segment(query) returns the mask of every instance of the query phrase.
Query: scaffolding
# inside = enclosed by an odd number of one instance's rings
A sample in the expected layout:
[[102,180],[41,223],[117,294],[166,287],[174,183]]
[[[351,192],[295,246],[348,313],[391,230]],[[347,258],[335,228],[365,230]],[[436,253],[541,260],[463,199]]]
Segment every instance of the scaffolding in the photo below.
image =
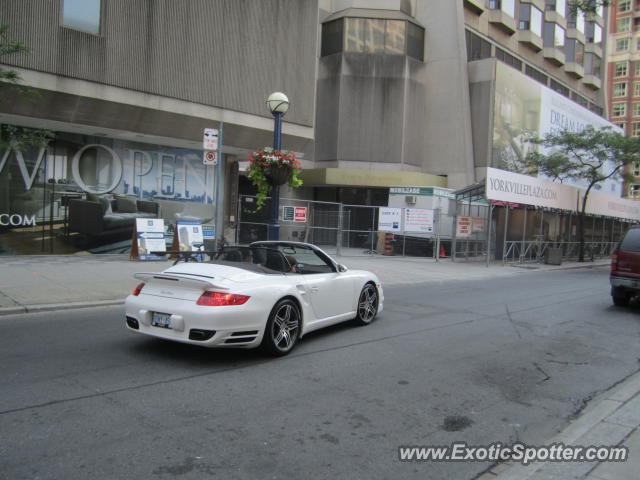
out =
[[[485,183],[481,182],[456,191],[456,214],[452,253],[452,260],[477,261],[485,261],[488,266],[491,261],[501,261],[505,264],[510,263],[527,263],[544,262],[553,254],[564,260],[577,259],[579,247],[578,214],[572,211],[493,200],[487,200],[485,192]],[[635,222],[626,219],[589,214],[584,215],[584,231],[585,259],[592,260],[610,256],[625,232]],[[459,219],[468,217],[482,219],[483,228],[467,231],[462,228],[466,225]]]

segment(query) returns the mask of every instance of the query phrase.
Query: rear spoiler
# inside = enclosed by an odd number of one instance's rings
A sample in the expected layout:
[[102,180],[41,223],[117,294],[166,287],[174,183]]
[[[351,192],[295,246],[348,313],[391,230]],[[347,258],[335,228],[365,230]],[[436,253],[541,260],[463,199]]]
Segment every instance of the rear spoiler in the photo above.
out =
[[134,274],[134,278],[147,282],[154,280],[162,280],[170,282],[177,282],[181,286],[195,288],[209,289],[214,288],[220,290],[227,290],[230,288],[213,284],[211,281],[202,279],[194,278],[187,274],[178,274],[174,273],[170,274],[166,273],[157,273],[138,273]]

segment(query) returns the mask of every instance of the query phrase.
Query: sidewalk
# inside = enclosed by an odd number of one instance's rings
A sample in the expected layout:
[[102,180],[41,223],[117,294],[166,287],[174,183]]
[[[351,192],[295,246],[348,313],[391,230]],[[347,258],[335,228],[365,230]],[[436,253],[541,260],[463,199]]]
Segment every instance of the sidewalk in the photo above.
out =
[[[127,255],[83,255],[79,256],[22,256],[0,257],[0,316],[20,313],[121,304],[138,282],[132,275],[137,272],[160,271],[170,266],[172,261],[150,262],[130,261]],[[477,480],[572,480],[636,480],[640,471],[640,372],[591,401],[579,417],[547,444],[561,442],[567,445],[577,446],[626,445],[629,449],[629,460],[623,463],[576,462],[572,463],[537,463],[527,466],[507,463],[498,465],[481,476]],[[449,258],[438,261],[428,258],[373,256],[362,257],[336,257],[337,262],[345,264],[349,269],[362,269],[375,272],[385,286],[413,283],[441,283],[454,280],[472,280],[523,275],[533,272],[585,268],[600,268],[604,273],[611,260],[605,259],[587,263],[566,262],[559,266],[535,264],[513,265],[505,266],[498,262],[488,266],[483,262],[452,262]]]
[[569,446],[625,446],[629,449],[628,460],[624,462],[551,462],[534,463],[527,466],[519,464],[500,464],[475,480],[637,480],[640,476],[640,372],[631,376],[608,391],[591,400],[579,416],[554,438],[545,443],[549,445],[560,443]]
[[[127,255],[69,255],[65,256],[22,256],[0,257],[0,316],[9,314],[106,305],[120,304],[138,283],[132,276],[137,272],[157,272],[170,267],[174,261],[158,261],[150,262],[130,261]],[[504,265],[500,262],[488,266],[483,262],[453,262],[449,259],[442,259],[438,262],[430,258],[421,258],[374,255],[357,257],[353,256],[335,257],[337,261],[352,269],[362,269],[374,272],[385,285],[413,283],[440,283],[453,280],[473,280],[520,275],[535,271],[577,268],[603,267],[609,264],[609,259],[583,263],[567,262],[559,266],[538,264]]]

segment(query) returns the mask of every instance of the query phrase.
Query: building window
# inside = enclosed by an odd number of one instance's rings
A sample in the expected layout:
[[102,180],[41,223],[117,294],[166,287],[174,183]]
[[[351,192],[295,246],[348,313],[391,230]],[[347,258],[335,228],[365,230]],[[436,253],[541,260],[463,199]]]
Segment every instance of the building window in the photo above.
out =
[[631,31],[631,17],[626,17],[622,18],[619,18],[616,22],[616,31],[619,32],[627,32]]
[[593,43],[599,45],[602,41],[602,27],[594,22],[587,22],[585,28],[585,35],[587,43]]
[[363,53],[385,53],[385,20],[358,18],[346,18],[345,39],[345,51]]
[[529,65],[525,65],[525,74],[530,77],[536,80],[540,83],[544,85],[547,85],[548,81],[548,79],[547,75]]
[[408,21],[407,26],[407,55],[420,61],[423,61],[424,57],[425,31],[424,29]]
[[604,108],[600,106],[590,102],[589,109],[590,110],[600,116],[603,116],[604,114]]
[[631,168],[631,172],[634,177],[639,177],[640,175],[640,162],[636,161],[632,163]]
[[97,35],[100,34],[101,16],[101,0],[62,0],[62,26],[80,30]]
[[341,52],[343,49],[343,33],[344,29],[343,24],[344,23],[343,18],[322,24],[322,35],[321,56],[325,56]]
[[584,44],[579,41],[573,38],[567,39],[566,58],[566,62],[573,62],[583,66],[584,62]]
[[601,77],[601,59],[596,55],[592,53],[587,53],[589,54],[585,54],[585,74],[589,75],[593,75],[597,77]]
[[543,38],[545,47],[550,47],[562,49],[565,44],[565,30],[557,24],[553,22],[544,22],[544,36]]
[[634,102],[633,105],[632,113],[634,117],[636,116],[640,116],[640,102]]
[[622,117],[626,116],[626,103],[619,102],[617,103],[613,103],[612,106],[612,117]]
[[634,137],[639,137],[640,135],[640,122],[633,122],[632,125],[632,130],[631,135]]
[[565,16],[566,12],[566,0],[546,0],[546,9],[548,10],[552,10],[556,11],[559,15]]
[[618,127],[624,131],[625,129],[625,122],[614,122],[614,125]]
[[616,51],[618,52],[627,51],[629,50],[630,42],[630,38],[626,38],[617,39],[616,42]]
[[577,103],[586,108],[588,108],[589,103],[588,99],[580,95],[575,92],[572,92],[572,99]]
[[498,47],[496,47],[496,58],[509,65],[517,69],[518,70],[522,70],[522,61]]
[[491,45],[489,42],[466,29],[465,35],[466,39],[467,55],[467,61],[471,61],[483,59],[491,57]]
[[640,198],[640,185],[638,184],[631,184],[629,187],[629,198]]
[[631,10],[631,0],[620,0],[618,4],[618,11],[621,12],[627,12]]
[[584,34],[585,32],[585,25],[586,25],[584,13],[580,12],[578,12],[576,26],[577,30]]
[[523,30],[528,30],[542,38],[542,30],[543,18],[542,11],[531,4],[525,3],[520,4],[520,16],[518,29]]
[[421,61],[424,59],[424,29],[410,22],[402,20],[393,20],[362,18],[353,18],[349,17],[328,22],[322,25],[322,36],[321,57],[344,51],[371,54],[406,55]]
[[618,83],[614,83],[613,86],[613,97],[619,98],[620,97],[625,97],[627,94],[627,83],[625,82],[622,82]]
[[633,96],[636,97],[640,97],[640,82],[635,82],[634,85],[634,91]]
[[553,79],[550,80],[550,85],[549,85],[551,89],[565,96],[566,97],[570,98],[570,89],[567,87],[558,82]]
[[614,76],[617,77],[626,77],[628,74],[628,61],[618,61],[620,62],[615,62],[614,67]]
[[579,11],[575,14],[568,11],[567,14],[567,26],[570,28],[574,28],[578,30],[584,34],[585,32],[585,17],[583,13]]
[[505,13],[515,19],[515,0],[489,0],[489,9],[499,9]]

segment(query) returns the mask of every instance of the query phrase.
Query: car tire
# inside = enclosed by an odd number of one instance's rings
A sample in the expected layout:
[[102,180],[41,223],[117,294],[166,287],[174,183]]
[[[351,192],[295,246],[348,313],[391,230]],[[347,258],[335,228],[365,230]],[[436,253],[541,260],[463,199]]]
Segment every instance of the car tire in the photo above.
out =
[[354,320],[355,324],[362,326],[370,324],[377,314],[378,308],[378,292],[376,287],[372,283],[368,283],[363,288],[358,298],[357,309],[357,314]]
[[295,302],[289,299],[283,299],[278,302],[272,310],[269,316],[261,345],[264,351],[275,356],[283,356],[288,354],[295,346],[299,338],[301,327],[301,317],[300,310]]
[[612,292],[612,300],[614,305],[616,306],[623,307],[628,306],[630,300],[628,296],[623,293],[621,294],[617,292],[613,291],[615,292]]

